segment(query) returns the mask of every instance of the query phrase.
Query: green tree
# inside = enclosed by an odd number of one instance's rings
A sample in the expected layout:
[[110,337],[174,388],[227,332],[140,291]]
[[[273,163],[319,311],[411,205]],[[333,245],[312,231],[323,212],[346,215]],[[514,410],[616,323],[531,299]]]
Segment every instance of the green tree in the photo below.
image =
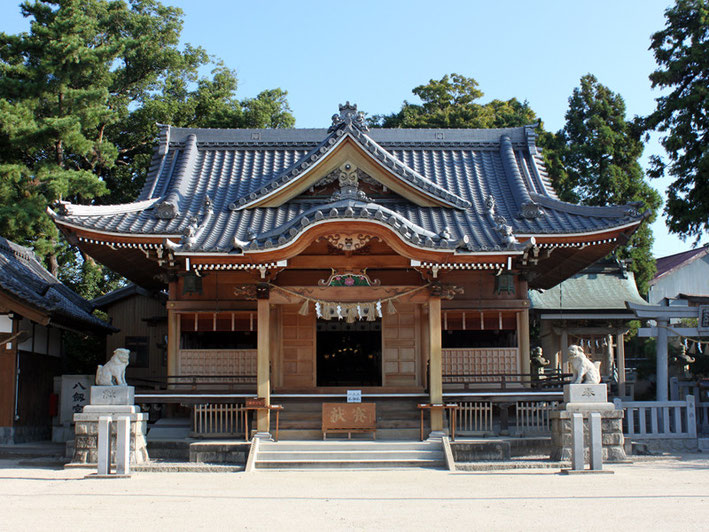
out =
[[639,228],[626,245],[619,249],[618,254],[620,258],[633,260],[630,268],[634,271],[640,292],[646,293],[648,285],[656,270],[652,253],[653,235],[649,225],[655,218],[661,203],[660,195],[644,180],[643,171],[638,161],[643,152],[642,133],[641,128],[633,122],[626,121],[625,114],[626,110],[623,98],[602,84],[590,73],[581,78],[579,87],[575,88],[569,102],[565,126],[556,136],[547,135],[543,141],[546,147],[552,181],[561,198],[571,202],[598,206],[639,202],[642,210],[650,210],[650,219]]
[[[60,264],[70,283],[83,289],[89,297],[102,288],[93,264],[87,265],[64,245],[44,209],[62,199],[77,203],[132,201],[143,182],[157,131],[156,121],[182,126],[257,127],[292,126],[294,121],[282,90],[275,89],[241,102],[233,96],[238,83],[234,72],[217,63],[210,77],[199,77],[199,69],[211,61],[204,50],[190,45],[178,48],[182,22],[182,11],[153,0],[37,0],[21,4],[22,15],[32,19],[29,32],[12,35],[0,33],[0,233],[9,238],[33,246],[40,256],[45,257],[52,272],[58,274]],[[108,283],[110,276],[104,271],[102,279]]]
[[476,102],[485,95],[480,91],[476,80],[455,73],[443,76],[440,80],[430,80],[428,84],[415,87],[412,92],[421,99],[422,104],[413,104],[405,101],[398,113],[373,117],[370,121],[371,125],[382,127],[423,128],[482,128],[513,127],[531,124],[537,121],[536,115],[526,102],[521,102],[514,98],[507,100],[494,100],[486,104]]
[[659,157],[654,157],[650,175],[658,178],[666,172],[675,179],[667,191],[668,198],[665,208],[669,230],[682,236],[695,236],[698,241],[709,228],[709,5],[706,0],[677,0],[674,6],[665,11],[666,24],[664,29],[652,35],[651,47],[659,68],[649,76],[654,88],[666,89],[670,92],[658,98],[656,110],[646,120],[646,127],[657,130],[663,134],[661,142],[667,153],[668,162]]

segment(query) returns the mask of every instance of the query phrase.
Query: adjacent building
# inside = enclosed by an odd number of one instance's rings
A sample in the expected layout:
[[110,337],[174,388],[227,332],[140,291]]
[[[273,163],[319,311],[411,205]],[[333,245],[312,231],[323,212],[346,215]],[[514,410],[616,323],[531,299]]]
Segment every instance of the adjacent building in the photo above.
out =
[[28,441],[51,439],[52,416],[57,414],[58,404],[52,403],[53,379],[62,372],[62,337],[65,331],[103,335],[116,330],[92,315],[93,306],[64,285],[41,265],[33,251],[0,237],[0,443],[18,443]]

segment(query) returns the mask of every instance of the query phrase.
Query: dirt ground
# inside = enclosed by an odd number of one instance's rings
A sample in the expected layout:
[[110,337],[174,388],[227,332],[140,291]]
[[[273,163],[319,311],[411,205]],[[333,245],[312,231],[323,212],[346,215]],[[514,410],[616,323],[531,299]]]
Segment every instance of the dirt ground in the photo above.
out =
[[267,530],[272,531],[329,530],[482,530],[709,530],[709,456],[689,455],[679,458],[665,458],[607,467],[615,474],[563,476],[556,470],[526,470],[470,473],[429,470],[369,471],[272,471],[249,473],[137,473],[127,479],[85,479],[87,471],[27,467],[13,460],[0,460],[0,530],[171,530]]

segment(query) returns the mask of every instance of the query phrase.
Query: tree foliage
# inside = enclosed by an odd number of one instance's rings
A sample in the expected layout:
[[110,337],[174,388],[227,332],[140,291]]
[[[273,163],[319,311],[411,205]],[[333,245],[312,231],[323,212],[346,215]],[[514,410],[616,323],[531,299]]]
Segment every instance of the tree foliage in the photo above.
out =
[[581,78],[579,87],[575,88],[569,100],[565,126],[557,135],[546,135],[542,141],[546,148],[552,182],[561,199],[575,203],[598,206],[639,202],[642,210],[650,210],[650,219],[640,227],[625,246],[619,249],[617,256],[633,260],[630,268],[634,271],[640,292],[645,293],[656,269],[652,253],[653,236],[649,224],[654,220],[661,203],[660,195],[645,181],[643,171],[638,161],[643,152],[642,129],[636,123],[627,121],[625,117],[625,102],[621,96],[600,83],[593,75],[589,74]]
[[494,100],[486,104],[477,103],[484,95],[475,79],[453,73],[449,75],[445,75],[439,80],[431,79],[428,84],[415,87],[412,92],[421,99],[422,104],[413,104],[405,101],[400,111],[391,115],[375,116],[370,122],[376,126],[393,128],[397,127],[408,128],[482,128],[513,127],[531,124],[537,121],[536,115],[526,102],[521,102],[514,98],[507,100]]
[[199,76],[199,69],[211,63],[205,50],[188,45],[179,48],[183,12],[154,0],[37,0],[21,4],[22,15],[31,19],[30,31],[14,35],[0,33],[0,233],[10,239],[34,246],[38,254],[47,258],[52,273],[67,272],[67,281],[89,298],[101,292],[110,278],[105,271],[97,277],[96,268],[87,257],[87,266],[62,242],[44,209],[61,199],[77,203],[111,203],[132,201],[142,186],[157,130],[156,122],[199,127],[287,127],[295,124],[283,91],[275,88],[240,102],[235,96],[237,81],[236,74],[217,61],[210,76]]
[[682,236],[695,236],[699,240],[702,234],[709,230],[709,5],[706,0],[677,0],[674,6],[665,11],[666,27],[653,35],[650,48],[654,55],[659,68],[649,76],[654,88],[666,89],[670,92],[658,98],[656,110],[646,120],[646,126],[663,134],[661,142],[667,153],[668,162],[658,157],[653,158],[652,177],[660,177],[666,172],[675,179],[667,191],[668,197],[665,209],[669,230]]

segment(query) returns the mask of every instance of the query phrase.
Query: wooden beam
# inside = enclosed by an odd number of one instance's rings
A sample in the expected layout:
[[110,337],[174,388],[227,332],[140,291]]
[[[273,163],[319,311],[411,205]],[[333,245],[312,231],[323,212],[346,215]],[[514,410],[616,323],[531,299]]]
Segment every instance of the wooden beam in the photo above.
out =
[[529,310],[525,309],[517,314],[518,318],[518,331],[520,355],[520,365],[519,372],[525,374],[531,372],[530,363],[530,349],[529,326]]
[[[696,328],[688,327],[677,327],[669,326],[667,330],[667,336],[673,337],[678,335],[685,336],[700,336],[704,337],[709,336],[709,331],[700,331]],[[658,327],[644,327],[638,329],[638,337],[658,337]]]
[[18,314],[32,321],[45,326],[49,324],[50,318],[48,312],[37,309],[21,300],[3,292],[0,292],[0,304],[4,307],[9,308],[13,312]]
[[168,310],[172,310],[180,312],[191,311],[209,312],[232,311],[252,311],[256,310],[256,302],[244,300],[191,300],[189,301],[168,301],[167,306]]
[[180,330],[180,319],[179,314],[168,308],[168,331],[167,354],[167,374],[171,376],[178,375],[178,354]]
[[330,270],[330,268],[334,268],[338,270],[347,269],[361,270],[365,268],[372,269],[387,269],[410,268],[410,259],[397,255],[354,255],[349,257],[342,255],[299,255],[288,260],[288,269],[315,269]]

